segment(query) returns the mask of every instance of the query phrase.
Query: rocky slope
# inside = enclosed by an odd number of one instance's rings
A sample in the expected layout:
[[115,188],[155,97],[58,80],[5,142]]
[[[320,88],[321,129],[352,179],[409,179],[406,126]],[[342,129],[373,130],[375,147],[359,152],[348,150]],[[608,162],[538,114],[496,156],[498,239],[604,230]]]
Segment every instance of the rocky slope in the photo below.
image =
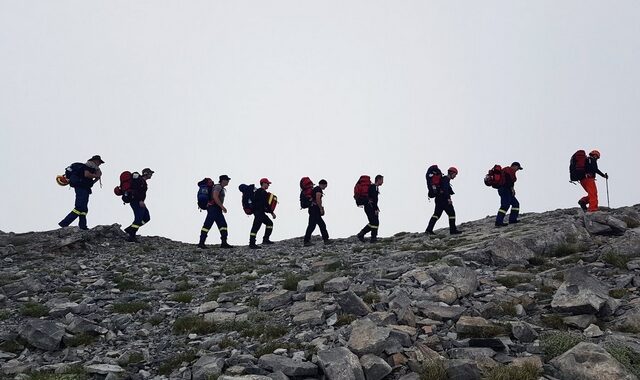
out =
[[521,224],[495,230],[491,217],[462,225],[463,235],[430,237],[416,233],[399,233],[374,244],[362,244],[354,238],[336,240],[333,245],[302,248],[300,239],[287,240],[255,252],[242,246],[231,250],[205,250],[159,237],[142,237],[139,243],[126,243],[119,225],[99,226],[85,232],[72,227],[45,232],[24,234],[0,233],[0,377],[20,379],[88,378],[127,379],[171,378],[188,379],[467,379],[637,379],[640,374],[640,227],[640,205],[584,215],[578,208],[523,215]]

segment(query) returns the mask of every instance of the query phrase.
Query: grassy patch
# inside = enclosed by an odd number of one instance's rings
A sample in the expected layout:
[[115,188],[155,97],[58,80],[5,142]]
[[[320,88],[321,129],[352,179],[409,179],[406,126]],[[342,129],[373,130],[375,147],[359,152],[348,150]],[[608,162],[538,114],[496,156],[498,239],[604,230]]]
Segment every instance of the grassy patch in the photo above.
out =
[[497,323],[491,326],[475,327],[471,327],[469,331],[462,333],[458,333],[458,339],[475,338],[490,338],[500,336],[509,336],[511,332],[511,327],[505,324],[499,324]]
[[562,257],[571,255],[580,252],[582,252],[588,249],[585,245],[577,243],[562,243],[557,246],[550,252],[550,256],[557,257]]
[[255,350],[254,356],[257,358],[264,355],[273,353],[276,349],[283,348],[289,350],[296,350],[301,349],[301,347],[293,344],[278,342],[269,342],[262,345]]
[[424,264],[433,262],[439,260],[441,257],[441,255],[435,252],[426,252],[425,254],[421,255],[421,262],[424,263]]
[[35,302],[29,301],[21,306],[20,310],[20,314],[24,316],[37,318],[49,315],[49,308],[46,306]]
[[165,359],[158,369],[158,373],[161,375],[167,375],[171,374],[174,370],[179,368],[184,363],[190,363],[196,359],[196,354],[192,351],[188,351],[176,356],[169,358]]
[[565,325],[563,321],[563,317],[560,316],[555,314],[551,314],[549,315],[545,315],[541,316],[541,324],[547,327],[557,330],[567,330],[567,326]]
[[482,312],[482,316],[489,319],[496,318],[500,318],[505,316],[509,316],[513,317],[517,315],[516,307],[517,303],[513,301],[506,301],[494,303],[488,307]]
[[540,344],[545,357],[545,362],[564,353],[572,348],[579,343],[585,340],[585,339],[582,335],[563,331],[556,331],[554,332],[550,332],[543,334],[540,338]]
[[190,289],[192,289],[196,287],[196,285],[190,283],[186,280],[184,280],[177,283],[176,286],[175,290],[178,292],[184,292]]
[[0,287],[14,282],[20,279],[20,277],[15,275],[5,274],[1,275],[0,276]]
[[225,283],[214,287],[208,292],[206,297],[206,301],[216,301],[221,293],[231,292],[240,289],[240,284],[233,282],[228,282],[230,283]]
[[506,276],[504,276],[496,278],[496,282],[508,288],[512,288],[520,284],[524,283],[528,283],[530,280],[530,278],[522,276],[510,275]]
[[628,347],[624,345],[617,343],[610,343],[605,345],[605,349],[630,372],[640,378],[640,353],[634,351]]
[[619,289],[611,289],[609,292],[609,296],[610,296],[617,299],[621,299],[625,297],[629,292],[628,289],[621,288]]
[[533,364],[527,363],[522,366],[509,366],[497,367],[489,371],[487,378],[487,380],[537,380],[542,370]]
[[135,291],[144,291],[148,289],[140,283],[122,276],[117,276],[114,280],[118,289],[122,291],[134,290]]
[[10,313],[8,310],[0,310],[0,321],[5,320],[9,318],[11,314]]
[[257,308],[259,305],[259,298],[257,297],[251,297],[246,301],[246,305],[252,307]]
[[429,360],[422,364],[419,374],[421,380],[448,380],[449,378],[445,367],[443,361],[439,360]]
[[292,273],[290,273],[285,276],[283,284],[283,288],[287,290],[294,291],[298,290],[297,289],[298,282],[304,278],[302,277]]
[[70,347],[74,347],[85,346],[90,345],[96,342],[97,338],[96,336],[85,333],[80,333],[65,341],[65,344]]
[[145,361],[145,359],[144,355],[140,352],[134,352],[130,354],[127,363],[127,365],[131,365],[141,363]]
[[170,300],[177,302],[184,303],[190,303],[194,297],[192,293],[188,292],[178,292],[180,293],[175,293],[171,295]]
[[142,310],[148,310],[151,308],[149,304],[145,302],[139,301],[134,302],[129,302],[117,303],[113,304],[113,311],[117,313],[126,314],[132,314]]
[[217,332],[216,326],[214,322],[206,321],[204,318],[192,315],[177,318],[173,325],[173,334],[185,334],[194,333],[204,335],[212,333]]
[[368,304],[372,304],[380,302],[381,298],[379,294],[375,292],[367,292],[362,298],[363,301]]
[[351,324],[354,321],[358,319],[358,317],[352,314],[340,314],[337,319],[335,326],[342,326]]
[[240,343],[228,337],[224,337],[218,345],[221,349],[230,348],[235,348],[239,347]]
[[148,322],[153,326],[158,326],[164,319],[164,317],[162,315],[156,314],[147,319],[147,323]]
[[78,364],[69,367],[61,373],[45,372],[34,372],[28,374],[30,380],[84,380],[89,379],[89,376],[84,369],[83,366]]
[[3,351],[12,353],[16,353],[16,354],[20,352],[25,348],[23,344],[17,340],[13,339],[14,340],[9,340],[5,341],[0,344],[0,350]]
[[343,263],[340,261],[335,261],[337,262],[330,263],[330,264],[326,266],[325,271],[328,272],[334,272],[338,270],[339,269],[343,268]]
[[621,218],[625,223],[628,226],[626,227],[631,229],[635,228],[640,227],[640,221],[639,221],[636,219],[626,215]]
[[620,269],[627,269],[627,264],[630,260],[630,258],[613,251],[608,251],[601,256],[601,260],[606,263]]

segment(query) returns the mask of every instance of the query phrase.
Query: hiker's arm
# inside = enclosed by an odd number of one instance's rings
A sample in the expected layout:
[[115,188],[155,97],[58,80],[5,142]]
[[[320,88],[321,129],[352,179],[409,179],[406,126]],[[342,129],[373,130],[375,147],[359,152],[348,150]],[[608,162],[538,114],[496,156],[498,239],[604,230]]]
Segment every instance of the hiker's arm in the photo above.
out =
[[323,208],[322,203],[322,193],[318,192],[316,192],[315,197],[315,202],[321,210]]
[[226,213],[226,209],[223,205],[221,201],[219,195],[220,191],[219,189],[213,191],[213,198],[214,204],[219,206],[220,207],[222,211]]
[[98,179],[100,178],[102,174],[100,169],[96,169],[96,172],[94,173],[90,172],[92,171],[86,170],[84,172],[84,176],[87,178],[94,179]]

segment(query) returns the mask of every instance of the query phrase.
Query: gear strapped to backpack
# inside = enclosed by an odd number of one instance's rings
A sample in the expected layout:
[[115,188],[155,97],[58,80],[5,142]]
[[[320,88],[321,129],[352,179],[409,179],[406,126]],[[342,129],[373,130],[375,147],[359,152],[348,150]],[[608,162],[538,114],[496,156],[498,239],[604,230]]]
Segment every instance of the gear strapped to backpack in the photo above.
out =
[[214,181],[210,178],[207,177],[197,183],[198,188],[197,197],[197,204],[200,210],[206,210],[208,206],[211,199],[212,194],[214,185]]
[[570,182],[579,181],[585,178],[586,174],[586,168],[587,156],[585,150],[578,150],[571,156],[569,168]]
[[56,177],[56,181],[59,185],[64,186],[68,185],[74,188],[82,185],[84,181],[85,176],[84,175],[85,170],[88,168],[86,164],[78,162],[73,163],[65,169],[65,173]]
[[437,165],[431,165],[428,169],[425,175],[428,189],[428,198],[435,198],[440,191],[440,187],[442,178],[442,173],[440,169],[439,169]]
[[253,208],[254,198],[254,194],[256,189],[254,184],[250,185],[242,184],[238,187],[242,195],[242,205],[244,212],[248,215],[252,215],[254,211]]
[[267,203],[265,212],[266,211],[272,213],[274,212],[277,205],[278,204],[277,197],[274,193],[267,192]]
[[301,188],[300,197],[300,205],[301,209],[303,209],[311,207],[313,200],[313,189],[314,185],[312,181],[309,177],[303,177],[300,181],[300,190]]
[[500,165],[496,164],[487,173],[484,178],[484,182],[486,186],[492,187],[497,189],[505,185],[505,180],[503,172],[503,168]]
[[357,206],[364,206],[368,201],[368,194],[369,188],[372,184],[370,176],[366,175],[361,175],[354,187],[354,198]]
[[114,194],[117,196],[121,196],[124,203],[129,203],[133,200],[135,193],[135,188],[136,183],[140,177],[140,174],[137,172],[123,171],[120,176],[120,185],[114,188]]

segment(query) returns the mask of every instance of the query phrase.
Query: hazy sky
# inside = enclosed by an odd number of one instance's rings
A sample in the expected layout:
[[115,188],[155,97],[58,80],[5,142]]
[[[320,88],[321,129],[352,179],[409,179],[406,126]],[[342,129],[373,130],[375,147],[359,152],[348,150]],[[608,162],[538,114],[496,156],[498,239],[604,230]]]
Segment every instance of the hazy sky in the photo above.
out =
[[[308,214],[298,208],[299,178],[327,179],[325,220],[332,238],[354,235],[367,222],[363,211],[355,206],[351,189],[361,174],[386,176],[380,197],[381,237],[404,231],[423,231],[434,207],[426,198],[424,172],[431,163],[459,168],[459,176],[453,181],[455,206],[460,222],[495,214],[500,204],[496,191],[483,185],[484,174],[493,164],[520,161],[524,167],[516,187],[523,213],[576,206],[583,189],[568,182],[568,160],[577,148],[601,150],[600,168],[608,174],[612,208],[639,203],[638,155],[640,110],[640,2],[634,1],[292,1],[56,1],[0,0],[0,170],[2,174],[0,231],[52,230],[73,206],[73,191],[57,186],[54,179],[69,164],[99,154],[105,159],[103,189],[96,185],[89,204],[88,225],[132,222],[132,212],[112,192],[121,171],[150,167],[157,172],[149,183],[148,204],[152,220],[140,233],[196,243],[205,214],[196,209],[197,180],[227,174],[232,178],[226,201],[231,243],[247,244],[252,217],[243,215],[237,185],[268,177],[279,200],[273,240],[303,236]],[[605,181],[598,181],[601,204],[606,205]],[[220,242],[215,228],[207,242]],[[446,227],[446,217],[436,227]]]

